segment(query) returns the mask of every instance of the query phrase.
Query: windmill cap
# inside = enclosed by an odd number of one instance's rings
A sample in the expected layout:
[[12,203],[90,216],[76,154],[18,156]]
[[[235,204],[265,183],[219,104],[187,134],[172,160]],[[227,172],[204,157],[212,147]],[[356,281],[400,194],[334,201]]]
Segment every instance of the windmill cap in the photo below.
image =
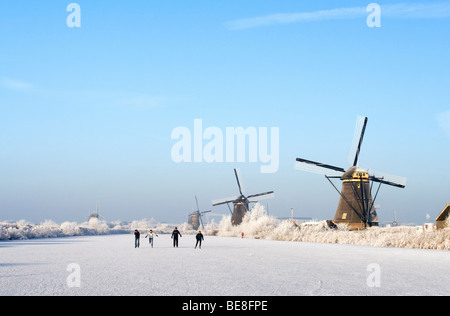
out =
[[367,171],[355,166],[354,166],[350,168],[342,175],[341,180],[350,179],[352,179],[355,172],[367,172]]

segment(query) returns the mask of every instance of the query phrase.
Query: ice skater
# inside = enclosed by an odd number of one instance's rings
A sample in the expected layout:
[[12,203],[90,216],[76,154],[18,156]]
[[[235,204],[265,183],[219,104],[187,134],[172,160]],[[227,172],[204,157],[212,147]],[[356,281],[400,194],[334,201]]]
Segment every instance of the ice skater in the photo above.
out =
[[148,236],[149,240],[149,243],[153,249],[153,244],[154,236],[159,237],[155,232],[154,234],[152,230],[151,229],[145,237],[146,239]]
[[140,244],[140,233],[137,229],[134,231],[135,241],[135,248],[139,248]]
[[182,237],[181,233],[178,230],[176,226],[173,232],[171,237],[173,240],[173,246],[178,248],[178,236]]
[[202,240],[204,240],[204,237],[200,230],[199,230],[196,236],[196,242],[195,249],[196,249],[198,245],[200,250],[201,248]]

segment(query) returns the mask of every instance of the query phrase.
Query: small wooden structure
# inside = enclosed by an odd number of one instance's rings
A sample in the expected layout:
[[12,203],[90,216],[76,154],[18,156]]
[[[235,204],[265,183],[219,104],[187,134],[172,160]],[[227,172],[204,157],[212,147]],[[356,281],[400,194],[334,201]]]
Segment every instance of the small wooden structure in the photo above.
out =
[[436,225],[437,229],[443,229],[450,226],[448,226],[450,213],[450,203],[447,203],[446,207],[443,210],[438,216],[436,219]]

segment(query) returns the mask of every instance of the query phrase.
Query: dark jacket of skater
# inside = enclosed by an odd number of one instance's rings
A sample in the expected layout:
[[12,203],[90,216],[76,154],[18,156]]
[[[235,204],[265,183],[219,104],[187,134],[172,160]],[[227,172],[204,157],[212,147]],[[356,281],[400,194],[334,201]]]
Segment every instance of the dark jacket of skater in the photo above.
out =
[[174,247],[178,247],[178,236],[182,237],[181,233],[178,230],[176,226],[173,232],[171,237],[173,240],[173,245]]
[[137,230],[134,231],[135,241],[135,248],[139,248],[140,244],[140,232]]
[[201,249],[202,240],[204,240],[204,237],[202,233],[200,232],[202,231],[198,231],[198,234],[196,236],[196,241],[195,250],[199,244],[199,248]]

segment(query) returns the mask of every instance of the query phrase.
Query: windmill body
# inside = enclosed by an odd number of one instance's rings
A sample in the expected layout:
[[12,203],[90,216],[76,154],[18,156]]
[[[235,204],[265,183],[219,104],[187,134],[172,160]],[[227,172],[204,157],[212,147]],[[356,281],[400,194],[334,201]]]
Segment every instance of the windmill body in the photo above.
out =
[[348,225],[352,229],[362,228],[366,222],[369,226],[378,225],[378,217],[375,209],[371,192],[371,186],[369,174],[368,172],[357,167],[352,167],[341,177],[342,183],[341,195],[335,216],[333,221],[335,224],[339,224],[343,223]]
[[[377,197],[381,185],[384,184],[401,188],[406,187],[406,179],[400,177],[383,175],[371,173],[367,170],[362,169],[358,167],[358,160],[368,120],[368,117],[358,117],[357,124],[355,131],[355,138],[350,155],[352,165],[348,170],[338,167],[299,158],[297,158],[295,168],[299,170],[317,173],[324,175],[333,186],[339,194],[340,198],[333,222],[335,224],[347,224],[350,229],[360,229],[373,226],[378,226],[378,216],[374,204]],[[342,182],[342,188],[340,192],[330,179],[340,179]],[[375,195],[373,196],[374,183],[378,183]]]
[[247,212],[248,212],[249,208],[249,203],[244,201],[240,201],[242,202],[238,202],[234,203],[234,208],[232,216],[231,221],[233,225],[237,225],[241,224],[244,217]]
[[232,214],[231,219],[231,223],[236,226],[241,224],[245,215],[249,210],[249,204],[257,202],[260,200],[270,198],[274,196],[274,192],[272,191],[256,194],[245,196],[242,188],[238,169],[234,169],[235,175],[239,190],[240,196],[229,198],[224,199],[216,200],[211,203],[215,206],[226,204],[229,206],[229,203],[233,203],[234,208],[232,212],[230,207],[230,211]]
[[200,214],[198,212],[194,212],[190,214],[189,215],[189,224],[194,228],[192,229],[197,230],[200,226]]

